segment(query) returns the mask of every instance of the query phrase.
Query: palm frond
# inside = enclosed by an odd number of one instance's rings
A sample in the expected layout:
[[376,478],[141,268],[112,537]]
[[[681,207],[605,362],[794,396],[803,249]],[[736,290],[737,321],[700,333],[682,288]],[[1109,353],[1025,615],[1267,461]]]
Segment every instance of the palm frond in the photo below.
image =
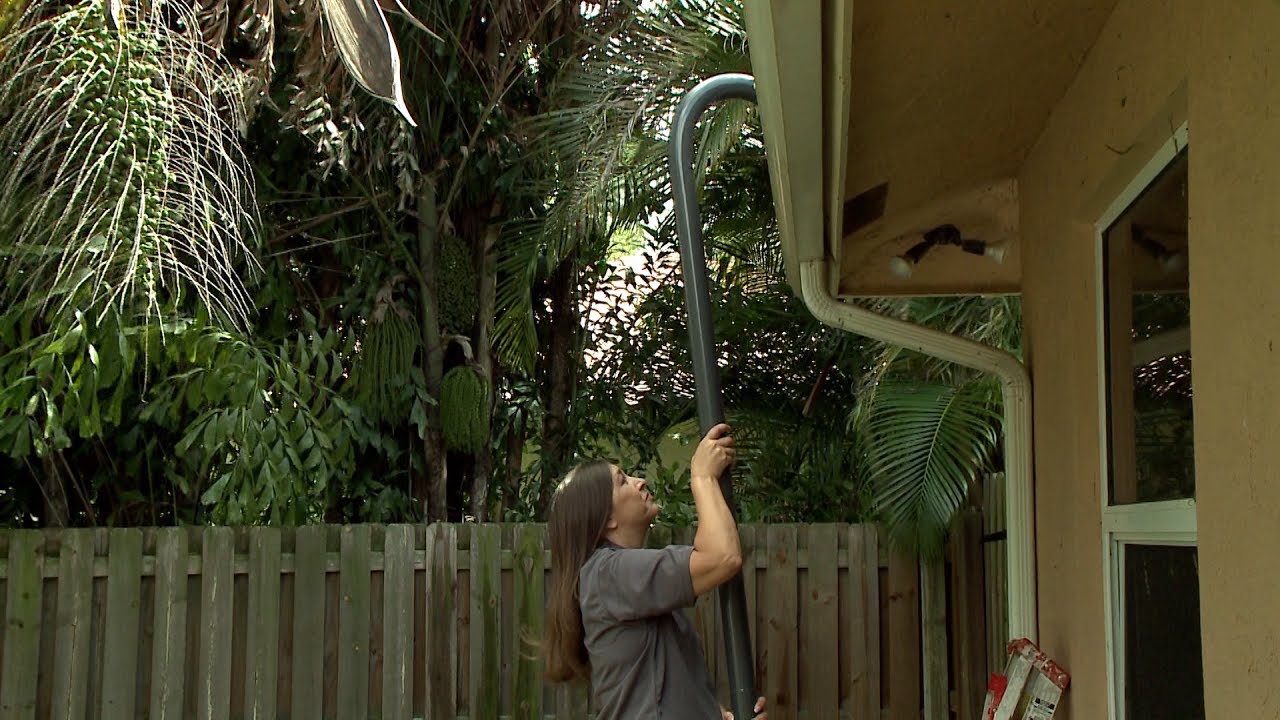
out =
[[189,290],[216,315],[242,321],[251,307],[240,274],[256,268],[247,238],[257,222],[253,183],[234,128],[245,118],[241,77],[220,66],[192,28],[199,28],[189,7],[165,5],[163,11],[149,3],[127,7],[128,24],[117,31],[109,29],[102,4],[86,1],[53,15],[43,3],[32,8],[22,26],[0,42],[0,157],[0,237],[4,237],[1,301],[27,296],[47,297],[56,312],[68,307],[145,306],[155,309],[164,298],[180,298]]
[[[547,204],[546,210],[523,220],[507,235],[515,242],[506,249],[498,290],[500,314],[495,327],[495,346],[506,363],[514,367],[529,367],[534,346],[530,289],[540,264],[554,266],[587,237],[605,242],[619,226],[641,219],[636,214],[657,211],[670,195],[665,142],[670,117],[681,94],[706,75],[748,68],[740,3],[705,3],[685,0],[647,11],[625,2],[631,14],[621,27],[588,39],[589,50],[581,63],[557,75],[549,96],[553,110],[533,116],[521,130],[530,137],[530,153],[545,170],[523,186],[523,193]],[[714,106],[704,120],[697,167],[703,172],[714,166],[740,138],[751,111],[738,102]]]
[[879,387],[868,425],[875,504],[889,532],[891,545],[910,553],[918,552],[925,557],[937,557],[942,549],[952,517],[963,505],[971,485],[988,464],[999,438],[999,419],[993,394],[999,391],[993,380],[983,378],[958,387],[939,384],[884,383]]

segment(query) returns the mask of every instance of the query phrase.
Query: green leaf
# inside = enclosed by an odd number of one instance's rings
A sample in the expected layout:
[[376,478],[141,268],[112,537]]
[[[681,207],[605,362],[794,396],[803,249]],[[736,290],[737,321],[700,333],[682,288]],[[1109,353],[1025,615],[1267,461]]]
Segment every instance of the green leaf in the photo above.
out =
[[206,505],[215,505],[220,502],[231,477],[229,473],[224,473],[201,495],[201,502]]
[[323,461],[323,454],[317,449],[312,449],[307,455],[306,459],[302,466],[305,470],[310,471],[314,470],[322,465]]
[[215,371],[207,374],[203,383],[203,390],[206,401],[211,405],[219,405],[225,402],[228,384],[226,376],[220,372]]
[[16,458],[21,459],[27,457],[33,449],[32,444],[32,429],[31,424],[27,422],[23,422],[17,429],[14,440],[12,454]]
[[932,559],[940,556],[953,515],[964,506],[971,484],[988,467],[998,440],[999,424],[998,406],[992,402],[991,379],[982,378],[958,387],[940,384],[881,383],[867,424],[871,439],[874,500],[888,528],[891,543],[905,551],[918,553]]
[[203,390],[205,382],[206,374],[201,373],[193,375],[189,380],[185,392],[185,399],[188,407],[194,410],[199,410],[203,405],[204,395]]
[[420,440],[425,437],[425,429],[427,422],[426,410],[423,402],[419,399],[415,399],[410,416],[410,423],[417,428],[417,436]]
[[190,451],[191,447],[198,442],[208,422],[203,425],[194,422],[189,428],[187,433],[179,441],[175,447],[176,452],[180,455],[185,455]]
[[315,378],[321,382],[324,382],[328,374],[329,368],[329,363],[327,353],[321,353],[317,355],[317,364],[315,372]]
[[221,413],[220,426],[221,435],[225,438],[231,438],[236,436],[237,432],[237,425],[240,420],[239,414],[236,411],[226,410]]
[[[212,453],[218,446],[219,442],[218,423],[214,422],[211,418],[204,426],[202,438],[203,447],[206,454]],[[223,417],[226,417],[224,413]]]

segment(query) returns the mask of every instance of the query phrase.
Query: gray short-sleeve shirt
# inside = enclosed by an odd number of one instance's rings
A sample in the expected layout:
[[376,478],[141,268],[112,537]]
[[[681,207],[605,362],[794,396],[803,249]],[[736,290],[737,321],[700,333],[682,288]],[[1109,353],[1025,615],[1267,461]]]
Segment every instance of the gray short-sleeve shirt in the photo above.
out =
[[689,569],[692,546],[671,546],[661,549],[626,549],[606,542],[589,557],[579,574],[579,596],[592,672],[592,687],[601,720],[719,720],[720,712],[699,639],[684,611],[696,601]]

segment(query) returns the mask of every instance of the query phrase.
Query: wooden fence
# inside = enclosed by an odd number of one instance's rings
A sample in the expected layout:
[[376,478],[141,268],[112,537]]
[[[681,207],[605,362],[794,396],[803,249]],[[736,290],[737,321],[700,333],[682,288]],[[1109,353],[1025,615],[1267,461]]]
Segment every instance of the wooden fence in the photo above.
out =
[[[0,532],[0,718],[377,718],[581,718],[590,716],[585,690],[544,686],[538,654],[531,645],[541,634],[548,562],[543,525],[439,525],[319,526],[300,528],[183,528]],[[769,718],[920,718],[920,679],[919,608],[918,595],[894,591],[874,527],[825,524],[743,526],[744,572],[759,687],[769,700]],[[692,612],[720,687],[725,685],[722,640],[713,598],[703,598]],[[692,530],[653,530],[651,545],[692,541]],[[892,660],[905,685],[891,687],[885,669]],[[910,578],[915,563],[895,575]]]

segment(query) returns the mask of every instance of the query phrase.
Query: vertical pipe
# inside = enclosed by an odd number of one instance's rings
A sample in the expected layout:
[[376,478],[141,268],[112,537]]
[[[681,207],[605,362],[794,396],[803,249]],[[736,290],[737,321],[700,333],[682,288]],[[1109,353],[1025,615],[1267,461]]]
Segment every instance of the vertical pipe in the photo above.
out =
[[[693,176],[693,135],[697,121],[711,104],[726,99],[756,100],[754,79],[746,74],[723,74],[702,81],[685,95],[674,113],[668,151],[677,229],[681,242],[681,263],[685,292],[691,353],[697,390],[697,408],[702,435],[724,420],[721,386],[716,357],[707,283],[706,257],[702,238],[700,214]],[[751,646],[742,578],[740,572],[717,590],[724,631],[731,709],[736,719],[752,718],[756,696]],[[736,520],[738,512],[732,489],[731,472],[720,478],[721,491]]]

